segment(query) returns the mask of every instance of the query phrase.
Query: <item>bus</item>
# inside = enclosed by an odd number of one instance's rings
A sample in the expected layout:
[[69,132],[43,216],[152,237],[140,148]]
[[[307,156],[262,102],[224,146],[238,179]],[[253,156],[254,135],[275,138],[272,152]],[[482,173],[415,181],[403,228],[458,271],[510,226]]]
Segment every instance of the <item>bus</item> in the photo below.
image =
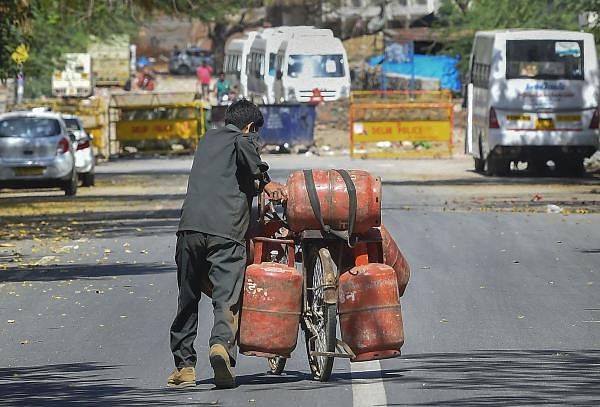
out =
[[314,29],[314,26],[279,26],[281,27],[266,28],[262,29],[256,36],[251,46],[248,58],[247,70],[248,82],[248,93],[250,100],[267,104],[271,104],[275,103],[274,87],[276,72],[275,62],[278,50],[282,42],[289,37],[290,33],[295,31],[304,30],[304,31]]
[[251,46],[257,33],[256,31],[246,32],[242,38],[235,38],[228,41],[225,48],[225,54],[223,70],[226,79],[229,83],[231,88],[238,87],[239,96],[244,97],[248,97],[248,81],[247,60]]
[[476,32],[473,44],[467,81],[467,122],[466,151],[473,156],[475,170],[490,175],[508,175],[512,163],[526,162],[528,170],[536,173],[547,170],[550,163],[558,172],[566,175],[581,176],[584,172],[584,159],[594,154],[599,146],[599,133],[598,92],[599,82],[598,63],[593,35],[588,33],[553,30],[536,30],[517,29],[511,30]]
[[321,95],[325,101],[335,100],[350,96],[350,75],[347,55],[341,40],[333,36],[332,30],[326,29],[305,28],[291,31],[286,39],[282,41],[276,56],[276,73],[274,85],[275,101],[279,103],[286,103],[309,102],[315,89],[319,89]]

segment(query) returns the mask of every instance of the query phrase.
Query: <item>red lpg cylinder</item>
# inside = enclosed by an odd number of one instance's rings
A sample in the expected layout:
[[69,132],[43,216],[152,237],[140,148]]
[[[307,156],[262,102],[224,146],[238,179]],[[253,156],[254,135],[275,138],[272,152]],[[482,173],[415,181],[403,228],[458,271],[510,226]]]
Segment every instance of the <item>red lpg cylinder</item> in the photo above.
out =
[[340,276],[338,308],[342,339],[352,350],[356,356],[352,361],[363,361],[389,358],[401,355],[400,349],[404,342],[403,326],[397,282],[394,269],[387,265],[376,263],[355,267]]
[[268,357],[277,356],[289,357],[296,345],[301,307],[302,281],[302,274],[293,267],[278,263],[265,262],[260,264],[253,264],[247,267],[244,280],[244,288],[239,330],[239,344],[240,352],[247,355]]
[[367,239],[381,239],[382,244],[383,258],[383,263],[390,266],[395,270],[398,284],[399,294],[402,298],[410,278],[410,267],[406,259],[401,252],[395,241],[385,226],[381,225],[380,227],[369,230],[364,236]]
[[[349,198],[344,180],[336,170],[312,170],[313,176],[318,198],[320,203],[322,216],[325,224],[336,230],[348,230]],[[359,170],[348,170],[349,174],[356,187],[357,201],[357,208],[354,233],[364,233],[372,227],[381,225],[381,178],[371,176],[368,172]],[[296,171],[291,173],[287,181],[288,197],[286,213],[289,226],[291,230],[297,233],[307,230],[317,230],[321,229],[320,223],[315,216],[307,191],[303,171]]]

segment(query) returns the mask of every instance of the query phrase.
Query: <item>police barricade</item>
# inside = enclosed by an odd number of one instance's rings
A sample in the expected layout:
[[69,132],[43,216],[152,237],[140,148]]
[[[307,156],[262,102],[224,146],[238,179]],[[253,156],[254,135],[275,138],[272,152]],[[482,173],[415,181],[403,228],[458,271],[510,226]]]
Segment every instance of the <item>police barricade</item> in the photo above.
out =
[[438,91],[364,91],[352,93],[349,113],[350,127],[350,157],[371,158],[427,157],[452,155],[453,106],[450,92]]
[[80,119],[85,130],[91,137],[95,155],[102,157],[108,157],[109,153],[108,146],[108,123],[106,98],[96,96],[91,98],[81,99],[70,98],[58,99],[54,98],[33,100],[27,101],[12,107],[13,110],[38,108],[39,107],[46,108],[52,111],[76,116]]
[[194,93],[186,93],[153,94],[149,93],[112,95],[109,107],[111,127],[111,154],[118,154],[125,152],[159,153],[192,151],[196,148],[199,138],[206,132],[205,109],[202,101],[194,99]]

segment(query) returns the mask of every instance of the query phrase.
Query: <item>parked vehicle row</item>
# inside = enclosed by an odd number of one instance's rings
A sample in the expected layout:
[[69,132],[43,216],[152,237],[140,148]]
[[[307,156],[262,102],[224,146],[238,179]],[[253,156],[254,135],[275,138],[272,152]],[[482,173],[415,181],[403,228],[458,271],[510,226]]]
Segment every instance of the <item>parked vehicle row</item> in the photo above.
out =
[[64,115],[52,112],[19,111],[0,115],[0,188],[61,188],[67,196],[75,196],[80,179],[83,186],[94,186],[95,166],[91,138],[84,130],[81,122],[76,116]]
[[169,72],[173,74],[184,75],[193,75],[198,67],[204,62],[212,66],[214,65],[214,61],[212,53],[208,50],[205,49],[192,47],[193,48],[175,49],[169,60]]
[[248,32],[242,37],[231,39],[226,45],[223,71],[231,85],[239,87],[241,95],[254,101],[267,104],[309,102],[314,90],[318,89],[324,100],[333,100],[350,96],[350,74],[346,52],[340,39],[335,37],[330,29],[319,29],[308,26],[283,26]]

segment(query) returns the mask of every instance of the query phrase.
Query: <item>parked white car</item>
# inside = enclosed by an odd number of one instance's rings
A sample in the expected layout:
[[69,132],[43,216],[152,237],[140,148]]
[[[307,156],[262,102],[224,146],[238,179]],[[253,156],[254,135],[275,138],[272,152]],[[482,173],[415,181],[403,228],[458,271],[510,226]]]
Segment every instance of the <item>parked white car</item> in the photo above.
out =
[[75,135],[75,140],[73,144],[75,157],[75,165],[78,176],[82,183],[83,187],[93,186],[95,182],[95,159],[92,142],[92,137],[87,134],[80,119],[76,116],[63,114],[62,116],[68,131]]

